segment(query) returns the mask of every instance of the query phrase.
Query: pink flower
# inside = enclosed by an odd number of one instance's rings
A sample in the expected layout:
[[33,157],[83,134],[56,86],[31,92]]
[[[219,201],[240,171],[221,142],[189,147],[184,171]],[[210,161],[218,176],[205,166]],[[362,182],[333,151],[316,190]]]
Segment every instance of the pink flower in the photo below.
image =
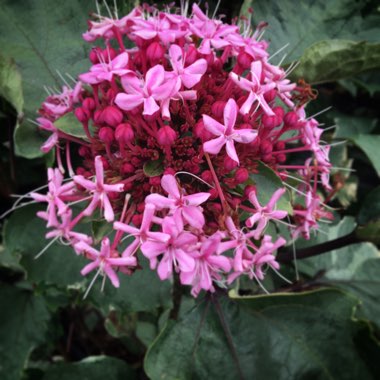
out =
[[202,288],[207,291],[215,291],[213,284],[213,280],[222,280],[221,271],[228,273],[231,269],[231,265],[230,260],[226,257],[217,253],[218,246],[223,236],[221,233],[217,232],[202,242],[199,251],[198,250],[191,252],[191,254],[195,260],[195,265],[193,270],[188,272],[181,272],[180,277],[181,283],[187,285],[192,285],[192,289],[191,293],[196,297]]
[[175,94],[180,89],[176,80],[165,80],[165,71],[162,65],[157,65],[146,72],[145,82],[132,75],[127,75],[122,78],[122,84],[126,93],[118,93],[115,99],[115,103],[123,110],[130,111],[143,104],[143,115],[154,115],[160,108],[156,101],[163,101],[170,97],[174,91]]
[[69,209],[63,214],[61,216],[62,221],[55,226],[55,228],[47,233],[46,236],[47,239],[56,238],[62,238],[66,240],[70,244],[75,244],[80,241],[83,241],[88,244],[92,244],[92,238],[87,235],[83,233],[77,232],[72,230],[72,211]]
[[50,95],[42,104],[43,109],[54,119],[56,119],[68,112],[72,110],[74,104],[78,102],[80,94],[82,90],[82,84],[80,81],[75,84],[74,90],[64,85],[63,88],[62,93]]
[[131,72],[127,67],[129,59],[129,54],[126,52],[120,54],[113,59],[108,62],[103,62],[96,64],[91,67],[89,72],[79,75],[79,77],[84,83],[95,84],[101,83],[103,81],[107,81],[111,82],[114,75],[118,76],[122,76],[127,74]]
[[120,222],[114,222],[114,229],[124,232],[135,237],[135,240],[127,247],[123,253],[123,256],[128,256],[133,254],[143,242],[150,240],[154,240],[158,242],[166,243],[170,239],[170,235],[160,232],[154,232],[150,231],[151,225],[155,210],[155,206],[152,204],[146,204],[140,229]]
[[174,176],[169,174],[163,176],[161,180],[161,187],[169,194],[168,198],[158,194],[151,194],[146,197],[145,202],[153,204],[157,209],[170,208],[171,212],[175,215],[179,214],[186,221],[192,226],[201,229],[205,223],[205,221],[202,210],[199,205],[205,202],[210,196],[210,194],[201,192],[189,195],[184,195],[183,190],[179,188],[178,184]]
[[162,13],[156,17],[151,17],[147,20],[139,19],[134,19],[134,26],[132,26],[132,36],[137,36],[145,40],[150,40],[158,37],[165,45],[173,42],[177,39],[185,36],[189,32],[186,30],[181,30],[176,28],[171,22],[172,18],[167,17]]
[[223,112],[224,120],[224,125],[207,115],[203,115],[203,120],[205,128],[214,135],[219,136],[215,139],[210,140],[204,143],[203,146],[205,152],[213,154],[218,154],[223,146],[226,145],[226,149],[228,156],[239,164],[239,159],[234,145],[234,141],[247,144],[253,141],[257,135],[256,131],[249,129],[234,129],[237,116],[237,106],[235,100],[231,98],[228,101]]
[[104,209],[104,213],[105,219],[109,222],[114,221],[114,213],[110,202],[107,193],[112,192],[122,192],[124,188],[124,184],[104,184],[104,173],[103,164],[101,156],[95,156],[95,170],[96,174],[95,178],[95,182],[86,179],[81,175],[74,176],[73,178],[75,182],[90,192],[92,196],[91,202],[83,212],[83,215],[91,215],[100,203],[101,208]]
[[225,38],[227,35],[238,32],[238,27],[234,25],[229,25],[223,24],[219,21],[210,19],[206,16],[196,4],[193,4],[193,12],[196,17],[193,22],[189,25],[192,32],[199,37],[203,39],[198,49],[200,53],[207,55],[212,53],[212,47],[216,49],[220,49],[229,45],[229,42]]
[[207,69],[207,61],[204,59],[200,59],[185,68],[185,58],[182,49],[177,45],[171,45],[169,51],[169,56],[171,65],[174,73],[176,77],[180,79],[183,84],[186,88],[191,88],[195,86],[201,79],[201,78],[205,73]]
[[48,206],[47,208],[48,222],[47,226],[49,227],[57,225],[57,211],[59,216],[64,215],[68,210],[68,206],[65,204],[64,199],[65,197],[70,196],[74,194],[75,184],[73,181],[68,182],[65,184],[63,184],[63,176],[59,169],[48,168],[48,191],[46,195],[44,195],[37,193],[32,193],[30,194],[33,199],[39,202],[47,202]]
[[48,131],[53,133],[50,136],[44,143],[40,148],[42,152],[47,153],[56,146],[59,140],[59,131],[50,120],[40,117],[41,118],[37,118],[37,121],[40,129]]
[[283,246],[286,242],[284,238],[280,237],[273,244],[272,237],[266,234],[263,239],[260,247],[256,253],[254,254],[254,258],[253,262],[255,275],[259,280],[263,280],[264,278],[263,266],[268,265],[273,268],[277,270],[281,267],[276,260],[274,253],[279,247]]
[[166,242],[149,240],[142,244],[141,249],[142,253],[150,260],[150,265],[151,269],[155,269],[157,265],[157,257],[162,254],[163,255],[157,269],[160,279],[163,280],[167,279],[172,275],[173,267],[178,271],[183,272],[194,271],[195,262],[193,257],[188,253],[195,249],[195,245],[198,240],[196,236],[189,232],[183,231],[180,224],[176,221],[176,217],[165,217],[162,223],[162,232],[170,236],[170,239]]
[[249,113],[254,102],[257,101],[261,107],[267,115],[271,116],[275,115],[271,108],[266,101],[264,97],[265,93],[275,88],[276,84],[272,82],[268,84],[261,84],[262,69],[262,65],[261,61],[254,61],[251,65],[251,81],[245,78],[239,76],[235,73],[231,72],[230,75],[231,79],[241,88],[249,92],[248,97],[241,107],[240,112],[244,115]]
[[249,194],[249,199],[251,203],[255,206],[256,212],[250,217],[246,221],[246,225],[251,228],[254,224],[258,223],[258,224],[254,232],[253,237],[257,240],[259,239],[265,228],[270,220],[280,220],[284,218],[288,215],[288,212],[283,210],[275,210],[276,204],[282,195],[286,192],[286,188],[282,188],[275,191],[271,198],[266,206],[261,206],[257,198],[255,191],[251,191]]
[[94,261],[88,264],[80,271],[83,276],[98,268],[98,272],[107,276],[110,280],[114,287],[118,288],[120,284],[118,277],[115,271],[118,267],[136,266],[137,262],[136,258],[132,256],[126,257],[118,257],[116,252],[112,252],[109,239],[106,237],[102,239],[100,252],[95,249],[84,241],[81,241],[75,244],[75,248],[78,253],[83,253]]

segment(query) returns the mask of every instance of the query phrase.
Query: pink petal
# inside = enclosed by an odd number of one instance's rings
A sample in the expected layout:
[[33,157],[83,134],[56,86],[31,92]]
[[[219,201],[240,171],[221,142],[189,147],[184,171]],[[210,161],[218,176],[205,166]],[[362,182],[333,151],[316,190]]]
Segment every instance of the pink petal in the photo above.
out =
[[213,134],[217,136],[224,135],[226,129],[225,126],[220,123],[209,116],[207,115],[203,115],[203,122],[206,129]]
[[212,255],[214,256],[209,256],[207,260],[212,266],[219,268],[221,268],[223,271],[228,272],[231,270],[231,263],[229,259],[227,257],[219,255]]
[[220,136],[220,137],[208,141],[204,143],[203,144],[203,150],[208,153],[214,154],[214,155],[218,154],[226,142],[226,140],[225,136]]
[[113,258],[107,259],[107,262],[114,266],[135,266],[137,265],[137,261],[136,257],[131,256],[129,257],[125,257]]
[[179,267],[182,273],[183,272],[190,272],[194,270],[195,264],[194,258],[187,254],[181,249],[176,249],[175,251],[175,255],[178,262]]
[[257,135],[257,131],[248,129],[241,129],[239,130],[235,130],[233,135],[232,137],[234,141],[241,143],[249,143],[256,139]]
[[82,269],[80,273],[84,276],[91,272],[92,271],[99,266],[99,263],[96,261],[95,261],[88,264]]
[[185,196],[183,198],[186,202],[187,205],[192,206],[198,206],[206,201],[207,201],[211,194],[209,193],[202,192],[198,193]]
[[82,175],[77,175],[73,177],[74,182],[78,184],[84,188],[88,190],[93,191],[96,189],[96,184],[93,182],[84,178]]
[[131,110],[137,107],[143,103],[144,99],[141,94],[132,94],[118,93],[115,99],[115,104],[120,108],[127,111]]
[[182,214],[185,220],[192,226],[196,228],[200,229],[204,226],[205,222],[204,216],[202,212],[199,207],[195,206],[184,206],[182,209]]
[[152,115],[158,111],[159,111],[160,107],[157,104],[155,100],[152,96],[151,96],[143,100],[144,104],[143,116],[144,115]]
[[231,131],[233,128],[235,124],[237,116],[237,106],[235,100],[231,98],[231,99],[228,100],[223,113],[224,119],[224,123],[227,131]]
[[180,70],[183,68],[183,53],[181,48],[177,45],[171,45],[169,49],[169,53],[170,61],[172,66],[175,71]]
[[151,91],[163,83],[165,75],[165,71],[163,66],[161,65],[157,65],[147,71],[145,79],[145,85],[147,89]]
[[161,195],[157,194],[150,194],[145,198],[145,202],[153,204],[158,210],[161,210],[165,208],[171,208],[175,206],[176,201],[173,199],[169,199]]
[[148,240],[141,245],[141,250],[145,257],[149,259],[156,257],[167,250],[167,244],[159,242],[151,241]]
[[248,98],[246,100],[240,108],[240,113],[244,115],[248,114],[250,112],[252,105],[257,99],[257,98],[256,94],[251,91],[249,94]]
[[233,140],[227,140],[226,145],[226,150],[228,155],[231,159],[235,161],[239,164],[239,159],[237,155]]
[[268,210],[273,210],[276,204],[282,196],[286,191],[286,189],[285,188],[281,188],[277,190],[276,190],[274,194],[272,196],[266,207],[267,207]]
[[165,255],[164,255],[159,264],[157,270],[159,276],[161,280],[165,280],[169,278],[172,274],[172,261],[170,260],[170,256],[171,255],[167,254]]
[[112,68],[114,69],[118,69],[125,68],[127,65],[129,60],[129,56],[127,52],[120,53],[117,57],[112,60]]
[[161,181],[161,185],[164,190],[173,198],[176,199],[180,199],[180,193],[178,187],[178,185],[174,176],[172,175],[167,174],[162,177]]
[[119,279],[117,275],[113,269],[108,265],[105,265],[103,269],[107,276],[111,281],[114,287],[118,288],[120,285]]
[[99,184],[103,184],[104,178],[104,173],[102,157],[100,156],[96,156],[95,159],[95,166],[96,178],[96,182]]
[[104,215],[105,219],[109,222],[112,222],[114,219],[114,212],[108,197],[104,192],[102,195],[102,199],[104,211]]

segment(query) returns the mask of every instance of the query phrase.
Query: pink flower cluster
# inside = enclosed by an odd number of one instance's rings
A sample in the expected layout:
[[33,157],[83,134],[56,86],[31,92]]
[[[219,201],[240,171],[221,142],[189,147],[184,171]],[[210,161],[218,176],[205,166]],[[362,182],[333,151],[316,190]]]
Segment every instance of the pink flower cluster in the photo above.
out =
[[[258,40],[258,32],[252,33],[246,24],[242,33],[238,27],[209,17],[194,3],[191,13],[162,11],[146,5],[137,8],[121,19],[98,16],[98,21],[89,21],[89,29],[83,36],[86,41],[104,40],[105,48],[95,47],[90,52],[91,68],[80,76],[73,90],[66,85],[61,94],[50,94],[40,108],[39,128],[51,134],[41,148],[45,153],[55,148],[58,169],[49,169],[48,194],[31,193],[36,202],[47,202],[47,211],[38,213],[50,229],[46,237],[62,240],[91,261],[82,270],[83,275],[96,270],[95,276],[107,276],[115,287],[119,286],[118,273],[130,275],[137,269],[140,258],[144,255],[162,280],[169,279],[176,271],[182,284],[191,286],[193,295],[197,296],[201,290],[214,291],[215,285],[226,286],[243,274],[259,282],[264,278],[265,268],[280,269],[275,253],[287,241],[281,236],[271,237],[267,232],[267,225],[274,223],[288,224],[294,239],[300,235],[308,238],[312,229],[317,229],[319,218],[332,218],[325,209],[321,199],[332,190],[329,184],[329,147],[321,143],[322,130],[315,119],[306,117],[304,106],[313,97],[310,88],[302,82],[298,85],[286,79],[287,72],[270,62],[267,42]],[[79,232],[79,227],[87,217],[102,218],[113,227],[112,238],[103,236],[98,250],[95,238]],[[272,194],[264,194],[254,174],[272,173],[282,185],[276,187]],[[65,148],[66,164],[70,177],[63,180],[62,144]],[[70,129],[60,127],[68,114],[76,115]],[[132,237],[131,243],[124,248],[123,241]],[[73,168],[72,154],[80,164]],[[78,133],[69,133],[75,127]]]

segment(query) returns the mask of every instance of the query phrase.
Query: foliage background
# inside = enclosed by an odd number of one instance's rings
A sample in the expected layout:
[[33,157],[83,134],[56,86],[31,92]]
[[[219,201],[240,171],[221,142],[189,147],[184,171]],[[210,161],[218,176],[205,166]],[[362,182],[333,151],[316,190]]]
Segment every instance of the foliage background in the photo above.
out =
[[[307,107],[310,115],[331,105],[332,109],[318,118],[327,127],[337,125],[323,136],[328,141],[348,141],[333,147],[331,156],[334,166],[351,170],[335,169],[332,179],[336,192],[331,204],[337,208],[335,224],[323,226],[323,231],[308,241],[298,242],[298,252],[310,257],[298,261],[300,277],[297,282],[293,263],[284,264],[282,272],[296,282],[291,286],[268,276],[265,285],[274,293],[263,296],[254,284],[242,281],[228,295],[222,291],[193,300],[185,288],[180,298],[170,282],[160,282],[155,273],[145,269],[128,278],[124,277],[119,292],[107,286],[103,295],[96,287],[85,302],[81,299],[88,282],[78,274],[83,263],[63,246],[56,245],[37,261],[32,258],[45,244],[43,223],[34,218],[37,207],[29,206],[18,210],[4,220],[0,256],[0,376],[2,380],[108,379],[252,379],[363,379],[380,378],[378,362],[380,351],[380,258],[378,249],[380,224],[380,143],[379,128],[380,74],[380,11],[377,1],[365,0],[280,0],[248,0],[232,2],[222,0],[219,11],[229,20],[240,13],[247,16],[249,7],[254,8],[254,23],[264,20],[270,23],[265,35],[272,54],[288,43],[284,66],[298,59],[300,63],[292,75],[293,79],[303,78],[319,91],[318,99]],[[0,0],[0,191],[2,212],[12,205],[11,194],[22,194],[45,183],[45,168],[53,163],[52,156],[42,157],[39,148],[43,138],[28,120],[36,117],[36,111],[44,97],[44,85],[59,87],[62,83],[57,72],[75,75],[88,68],[88,48],[81,39],[89,12],[95,9],[94,1],[68,0],[60,3],[44,0]],[[131,3],[118,1],[119,14],[129,10]],[[217,2],[209,2],[212,11]]]

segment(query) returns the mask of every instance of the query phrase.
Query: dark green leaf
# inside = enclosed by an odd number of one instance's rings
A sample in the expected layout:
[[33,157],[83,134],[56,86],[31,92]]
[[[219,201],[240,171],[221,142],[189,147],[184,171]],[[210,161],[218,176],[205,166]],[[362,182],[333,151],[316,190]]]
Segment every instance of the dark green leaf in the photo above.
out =
[[102,309],[106,315],[113,309],[125,312],[148,311],[154,310],[160,307],[169,308],[171,305],[171,285],[169,281],[161,281],[155,271],[150,270],[147,260],[140,254],[139,258],[142,266],[142,270],[138,270],[131,276],[119,274],[120,284],[120,288],[117,289],[107,282],[103,293],[96,285],[91,292],[89,298],[94,304]]
[[25,268],[28,280],[35,282],[44,282],[64,286],[70,285],[83,281],[80,271],[87,261],[83,258],[77,256],[71,247],[65,246],[57,242],[52,245],[43,255],[36,260],[34,257],[50,242],[44,238],[47,231],[45,226],[45,222],[36,216],[36,212],[42,208],[35,206],[27,206],[15,212],[7,222],[4,229],[4,244],[6,249],[12,254],[21,255],[21,265]]
[[[258,173],[254,174],[250,174],[250,178],[257,187],[257,194],[259,202],[263,205],[267,204],[271,198],[274,192],[279,189],[285,187],[283,183],[273,170],[263,163],[259,162],[257,167]],[[283,210],[288,211],[289,214],[292,214],[292,209],[288,192],[286,192],[280,199],[277,204],[277,210]]]
[[360,210],[358,216],[358,222],[363,225],[371,221],[378,221],[380,218],[380,186],[371,191],[366,197],[363,202]]
[[47,323],[49,316],[44,301],[40,296],[36,296],[28,290],[1,284],[0,289],[0,364],[0,378],[3,380],[16,380],[21,378],[21,374],[31,350],[36,346],[43,342],[45,332],[47,331]]
[[23,97],[21,81],[21,76],[16,67],[14,61],[6,58],[0,55],[0,96],[7,100],[14,108],[18,114],[22,114],[23,104],[24,102]]
[[280,379],[372,379],[365,364],[357,352],[352,339],[358,328],[351,318],[354,308],[359,304],[355,298],[337,290],[321,290],[300,294],[281,294],[231,300],[214,295],[210,300],[206,299],[178,322],[170,321],[150,348],[145,359],[144,367],[149,377],[155,379]]
[[82,124],[79,121],[72,112],[71,112],[64,115],[54,122],[55,127],[65,133],[69,135],[74,136],[80,138],[85,138],[87,137]]
[[43,378],[43,380],[106,380],[104,379],[113,380],[132,380],[137,378],[135,371],[128,366],[124,361],[112,357],[100,356],[91,356],[79,362],[56,364],[49,368]]
[[377,124],[378,120],[372,118],[349,116],[345,115],[341,115],[333,119],[337,127],[336,131],[333,138],[352,138],[361,134],[368,134],[372,132],[375,128]]
[[366,40],[370,42],[377,42],[379,34],[379,16],[363,18],[363,13],[366,3],[353,0],[345,0],[329,2],[321,0],[312,0],[300,1],[286,0],[278,1],[272,0],[266,1],[246,0],[242,8],[241,14],[247,16],[247,8],[252,7],[254,11],[254,20],[255,24],[261,21],[269,22],[269,26],[265,36],[270,42],[270,49],[273,54],[288,43],[289,47],[282,54],[288,53],[285,63],[299,59],[302,55],[306,48],[319,41],[333,39],[344,39],[356,41]]
[[40,148],[44,142],[49,136],[48,134],[44,136],[37,130],[37,126],[30,122],[25,119],[21,124],[17,124],[14,134],[15,146],[16,154],[23,157],[30,159],[36,158],[44,155]]
[[[3,0],[0,6],[0,43],[3,55],[14,59],[21,73],[23,79],[22,83],[25,103],[24,110],[27,116],[33,119],[42,102],[47,95],[44,90],[44,86],[60,88],[63,83],[57,74],[57,70],[63,75],[68,73],[75,77],[80,72],[86,71],[90,65],[86,61],[88,48],[81,35],[86,28],[86,21],[90,10],[94,10],[94,3],[85,1],[68,0],[59,4],[42,0],[29,0],[21,1]],[[36,128],[23,123],[16,132],[16,145],[20,144],[17,148],[17,153],[29,158],[43,155],[39,150],[40,142],[36,137],[30,138],[36,133]]]
[[357,42],[345,40],[326,40],[315,43],[305,50],[296,69],[291,73],[291,78],[296,82],[299,77],[305,79],[308,83],[315,84],[337,81],[337,80],[353,76],[368,70],[380,68],[380,44],[369,43],[365,42]]
[[164,169],[162,162],[162,160],[158,159],[160,160],[149,161],[144,164],[143,169],[145,175],[149,177],[152,177],[159,176],[163,173]]
[[376,171],[379,177],[380,175],[380,149],[379,151],[380,143],[380,135],[366,135],[362,134],[352,138],[353,143],[359,147],[366,155],[372,164]]

